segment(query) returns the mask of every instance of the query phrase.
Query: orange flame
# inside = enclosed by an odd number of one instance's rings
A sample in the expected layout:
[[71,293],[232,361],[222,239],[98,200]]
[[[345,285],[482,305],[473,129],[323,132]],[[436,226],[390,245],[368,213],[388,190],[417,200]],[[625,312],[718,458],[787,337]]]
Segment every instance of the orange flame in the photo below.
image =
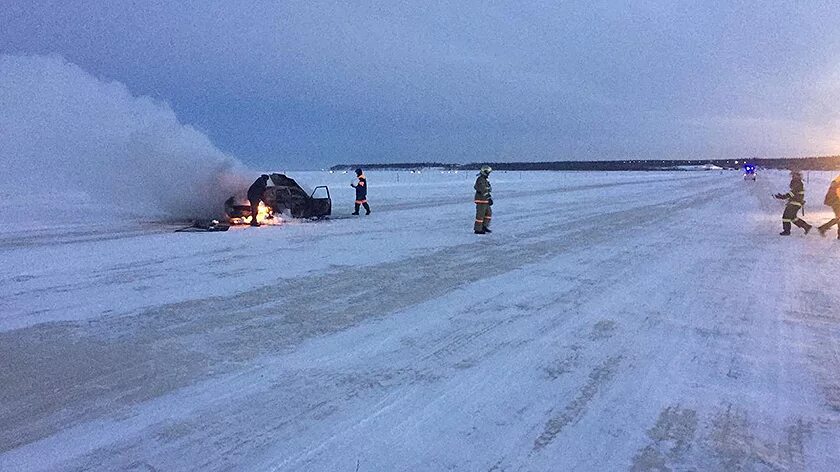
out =
[[[276,218],[274,217],[272,209],[264,204],[263,202],[260,202],[258,207],[257,222],[261,224],[274,224],[278,222]],[[252,221],[252,216],[247,216],[249,217],[242,218],[242,222],[248,224]]]

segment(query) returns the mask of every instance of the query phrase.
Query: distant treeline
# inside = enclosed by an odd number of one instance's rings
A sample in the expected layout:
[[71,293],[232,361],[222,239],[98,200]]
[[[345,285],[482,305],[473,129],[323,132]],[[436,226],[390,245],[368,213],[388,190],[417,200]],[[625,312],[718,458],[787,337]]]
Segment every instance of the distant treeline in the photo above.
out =
[[487,163],[496,170],[529,171],[557,170],[562,171],[621,171],[636,170],[640,171],[663,170],[679,167],[712,164],[719,167],[730,169],[740,168],[745,162],[749,162],[761,168],[809,170],[840,170],[840,156],[822,156],[820,157],[788,158],[723,159],[701,160],[626,160],[604,161],[560,161],[538,162],[490,162],[459,164],[430,162],[416,163],[368,164],[342,164],[331,167],[334,172],[359,168],[374,170],[405,170],[429,168],[439,168],[447,170],[476,170]]

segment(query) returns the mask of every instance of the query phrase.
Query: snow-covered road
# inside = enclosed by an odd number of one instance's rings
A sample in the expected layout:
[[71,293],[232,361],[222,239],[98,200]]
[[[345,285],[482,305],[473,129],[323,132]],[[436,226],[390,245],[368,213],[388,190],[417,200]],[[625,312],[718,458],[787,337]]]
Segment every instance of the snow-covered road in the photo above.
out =
[[[840,293],[837,275],[840,241],[814,235],[779,238],[781,205],[768,195],[786,189],[785,174],[766,173],[756,182],[744,182],[736,172],[677,172],[669,173],[494,173],[494,234],[472,235],[472,175],[370,173],[372,216],[206,234],[145,231],[95,232],[68,239],[47,232],[33,238],[10,231],[0,234],[0,470],[534,471],[551,470],[793,470],[834,471],[840,461]],[[346,175],[318,173],[309,177],[330,183],[337,213],[348,213],[352,198]],[[829,215],[818,206],[830,175],[815,174],[809,183],[808,221],[822,223]]]

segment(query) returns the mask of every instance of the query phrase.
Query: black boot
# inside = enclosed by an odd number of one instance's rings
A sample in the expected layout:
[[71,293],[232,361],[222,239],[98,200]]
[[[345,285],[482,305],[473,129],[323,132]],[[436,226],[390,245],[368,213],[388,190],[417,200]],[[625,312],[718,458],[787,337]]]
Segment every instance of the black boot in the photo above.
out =
[[484,228],[483,226],[483,231],[486,233],[492,233],[492,232],[489,228],[485,226]]
[[355,204],[355,208],[353,213],[350,214],[354,215],[359,215],[359,210],[360,206],[357,202],[357,204]]
[[789,222],[783,222],[783,231],[779,234],[783,236],[787,236],[791,234],[790,232],[791,228],[791,223]]
[[366,211],[366,215],[369,215],[371,212],[369,204],[366,201],[363,205]]
[[484,230],[476,230],[475,229],[474,234],[486,234],[486,231]]
[[803,229],[806,235],[807,235],[812,228],[812,225],[808,224],[808,223],[801,219],[797,218],[794,222],[795,225]]

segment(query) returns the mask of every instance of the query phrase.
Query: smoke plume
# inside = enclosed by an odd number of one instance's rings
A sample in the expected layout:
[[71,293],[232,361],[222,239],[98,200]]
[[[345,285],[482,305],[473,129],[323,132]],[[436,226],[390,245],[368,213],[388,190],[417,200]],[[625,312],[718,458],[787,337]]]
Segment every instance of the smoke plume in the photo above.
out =
[[204,217],[217,215],[224,200],[248,183],[243,178],[243,168],[237,160],[216,148],[206,136],[192,127],[181,123],[167,104],[144,96],[134,96],[122,83],[101,80],[58,56],[27,56],[1,55],[0,60],[0,163],[3,167],[0,178],[5,197],[15,194],[24,203],[29,195],[83,191],[94,200],[123,208],[128,214],[161,217]]

